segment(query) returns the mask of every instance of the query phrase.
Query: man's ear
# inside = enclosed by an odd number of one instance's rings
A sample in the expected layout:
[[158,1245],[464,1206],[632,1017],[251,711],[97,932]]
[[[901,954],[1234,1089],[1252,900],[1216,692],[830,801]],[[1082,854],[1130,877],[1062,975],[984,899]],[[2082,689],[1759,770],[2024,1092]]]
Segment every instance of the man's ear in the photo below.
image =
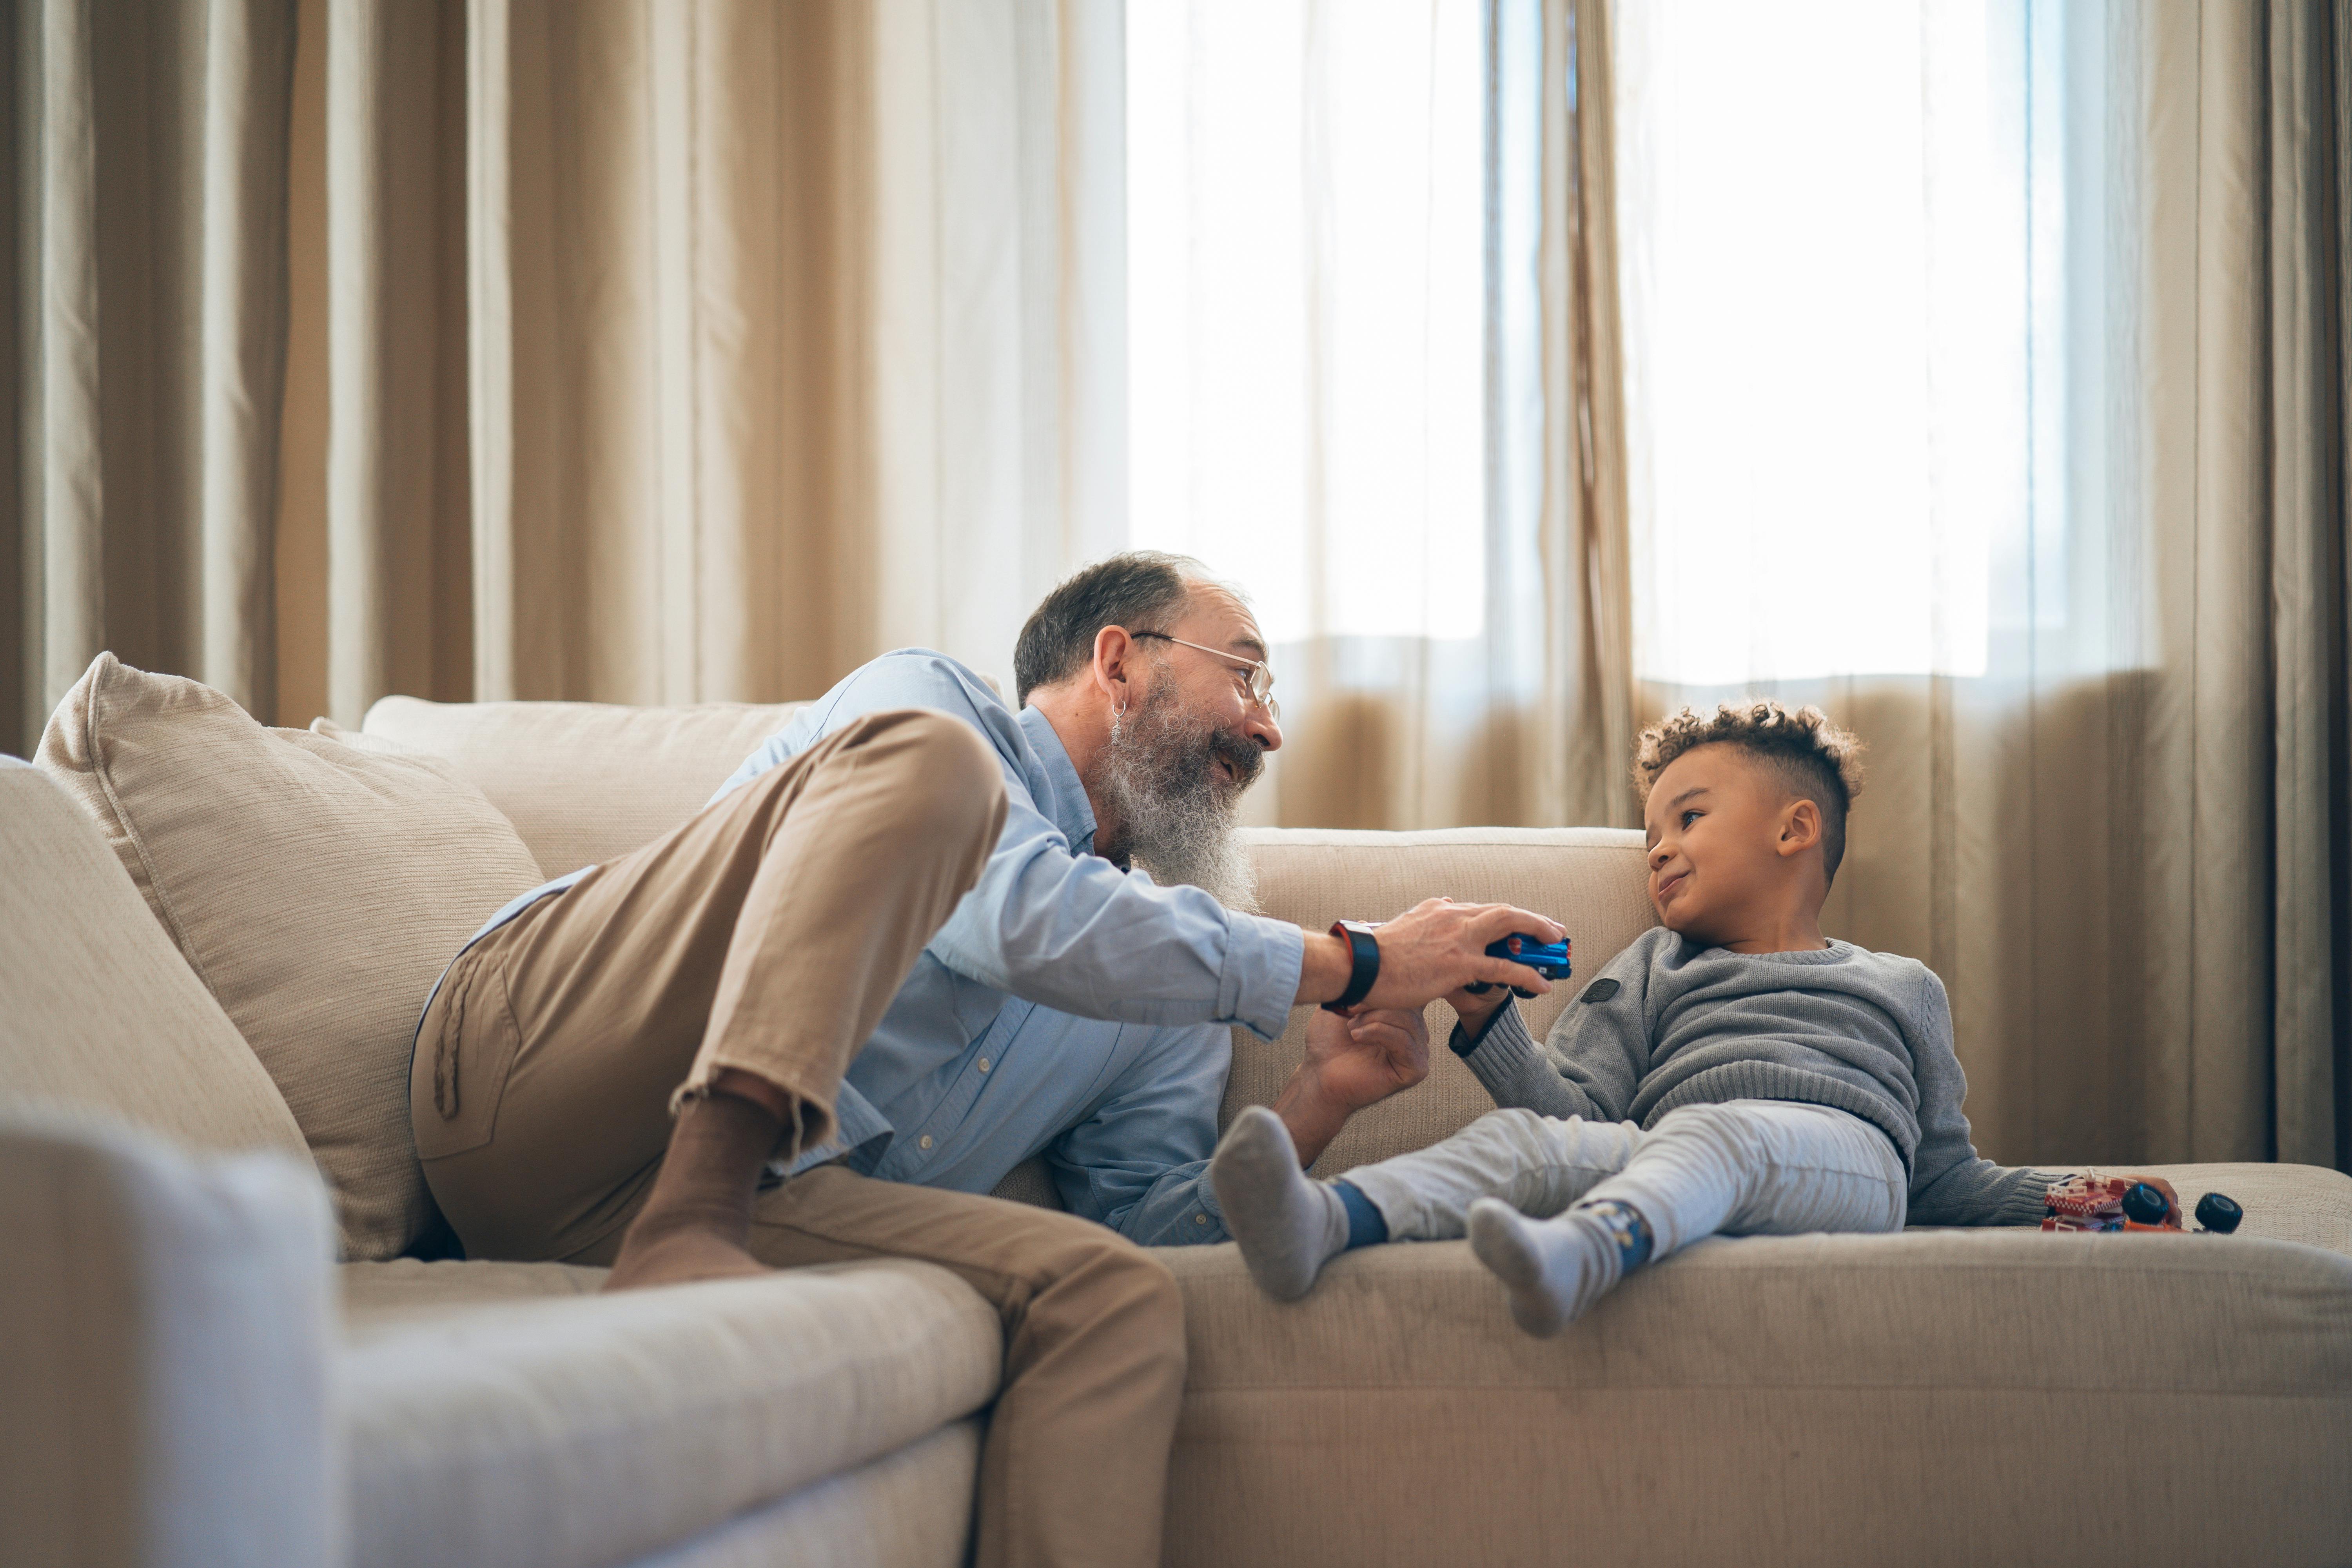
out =
[[1822,839],[1822,816],[1818,804],[1809,799],[1799,799],[1783,808],[1780,835],[1775,849],[1783,858],[1798,855],[1819,845]]
[[1115,714],[1124,713],[1137,694],[1131,681],[1136,655],[1135,642],[1123,627],[1108,625],[1098,631],[1095,642],[1089,677],[1103,694]]

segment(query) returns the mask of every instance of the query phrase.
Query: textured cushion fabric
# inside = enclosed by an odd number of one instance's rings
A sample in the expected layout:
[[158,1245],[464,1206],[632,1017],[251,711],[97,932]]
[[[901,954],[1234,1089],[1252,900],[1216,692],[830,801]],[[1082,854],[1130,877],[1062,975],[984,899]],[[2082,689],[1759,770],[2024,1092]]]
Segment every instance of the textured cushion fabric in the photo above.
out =
[[14,1108],[47,1105],[108,1111],[190,1147],[220,1151],[273,1149],[309,1157],[293,1114],[236,1028],[154,921],[120,862],[76,804],[39,770],[0,759],[0,1006],[6,1047],[0,1050],[0,1103]]
[[457,1308],[595,1295],[609,1271],[605,1268],[551,1263],[524,1263],[492,1260],[396,1260],[345,1263],[337,1272],[340,1300],[346,1336],[355,1341]]
[[162,1148],[145,1132],[12,1110],[0,1121],[0,1561],[14,1568],[135,1563],[168,1568],[330,1563],[336,1533],[328,1358],[331,1326],[328,1261],[332,1221],[324,1192],[306,1159],[272,1152],[191,1160]]
[[493,1562],[512,1568],[582,1568],[625,1562],[693,1537],[740,1513],[897,1449],[976,1410],[996,1392],[1003,1335],[995,1311],[952,1274],[927,1264],[890,1261],[798,1269],[763,1278],[579,1299],[445,1307],[361,1326],[338,1363],[355,1490],[351,1536],[355,1565]]
[[220,1004],[279,1089],[337,1196],[346,1253],[358,1258],[396,1256],[420,1235],[432,1214],[408,1128],[408,1066],[415,1025],[435,978],[482,920],[541,879],[535,861],[503,817],[476,791],[435,760],[362,751],[310,731],[264,729],[222,694],[192,680],[135,671],[102,653],[50,718],[37,760],[94,820],[184,957]]
[[1459,1242],[1376,1247],[1342,1257],[1302,1302],[1276,1304],[1254,1289],[1232,1247],[1160,1251],[1185,1289],[1191,1367],[1171,1477],[1168,1562],[1184,1564],[1588,1561],[2342,1564],[2352,1527],[2343,1457],[2352,1452],[2352,1257],[2259,1234],[2274,1202],[2305,1206],[2343,1249],[2352,1179],[2300,1167],[2265,1186],[2252,1166],[2179,1173],[2245,1197],[2251,1237],[2084,1237],[2000,1230],[1708,1240],[1632,1279],[1556,1340],[1536,1341],[1515,1330],[1497,1286]]
[[[1429,897],[1444,895],[1466,902],[1506,902],[1554,917],[1570,929],[1575,977],[1524,1006],[1538,1039],[1580,985],[1656,919],[1647,898],[1642,834],[1631,830],[1473,828],[1408,833],[1265,829],[1248,832],[1263,912],[1314,931],[1344,918],[1384,920]],[[1432,1072],[1423,1084],[1357,1115],[1318,1161],[1314,1173],[1328,1178],[1360,1164],[1433,1143],[1494,1108],[1491,1097],[1444,1045],[1454,1018],[1443,1002],[1431,1005]],[[1297,1009],[1282,1038],[1269,1044],[1241,1028],[1234,1029],[1233,1066],[1220,1115],[1221,1127],[1247,1104],[1270,1103],[1300,1058],[1311,1010]]]
[[613,859],[641,847],[689,817],[755,749],[782,728],[803,704],[712,704],[656,708],[576,702],[498,702],[447,704],[394,695],[377,700],[364,719],[363,731],[446,760],[509,817],[549,878]]
[[730,1521],[672,1550],[644,1560],[635,1568],[961,1568],[971,1521],[982,1423],[970,1419],[951,1425],[894,1452]]

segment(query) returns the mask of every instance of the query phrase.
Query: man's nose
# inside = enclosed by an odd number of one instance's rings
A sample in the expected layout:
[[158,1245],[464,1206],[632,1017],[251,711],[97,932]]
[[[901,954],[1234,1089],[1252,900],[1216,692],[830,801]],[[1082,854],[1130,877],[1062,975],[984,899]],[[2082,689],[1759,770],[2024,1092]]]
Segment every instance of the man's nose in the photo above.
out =
[[1283,736],[1278,723],[1260,707],[1252,703],[1244,722],[1244,732],[1260,745],[1262,751],[1270,752],[1279,750],[1283,742]]

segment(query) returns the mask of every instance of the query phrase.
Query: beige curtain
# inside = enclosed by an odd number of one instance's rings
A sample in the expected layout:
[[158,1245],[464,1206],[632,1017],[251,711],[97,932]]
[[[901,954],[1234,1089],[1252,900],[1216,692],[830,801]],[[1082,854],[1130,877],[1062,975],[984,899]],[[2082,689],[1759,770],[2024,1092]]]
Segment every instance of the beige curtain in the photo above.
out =
[[5,511],[5,735],[27,750],[50,706],[98,650],[215,683],[268,721],[356,720],[383,693],[660,702],[805,696],[889,646],[935,645],[1003,679],[1020,616],[1071,563],[1124,542],[1118,5],[1112,0],[845,0],[778,6],[762,0],[15,0],[9,232],[13,500]]
[[50,706],[98,649],[110,646],[131,662],[188,671],[247,702],[268,707],[277,679],[271,550],[286,308],[286,139],[295,30],[291,0],[16,0],[7,9],[10,181],[9,494],[0,504],[0,547],[11,578],[0,639],[0,726],[26,750]]
[[[2053,288],[2074,290],[2061,373],[2013,398],[2058,397],[2070,456],[2065,472],[2036,479],[2063,489],[2068,527],[1991,577],[1990,650],[1983,673],[1749,682],[1746,688],[1820,702],[1869,741],[1871,776],[1824,924],[1835,934],[1927,960],[1948,984],[1979,1145],[2007,1161],[2284,1159],[2352,1168],[2352,1115],[2347,1115],[2347,826],[2344,381],[2347,9],[2321,0],[2021,7],[2043,70],[2065,77],[2062,132],[2042,174],[2068,182],[2065,249]],[[1648,684],[1641,691],[1645,715],[1744,689]],[[1840,614],[1827,603],[1779,613]]]
[[[475,0],[468,73],[474,686],[477,695],[663,702],[804,696],[888,646],[933,645],[1003,677],[1021,612],[1077,557],[1116,539],[1117,447],[1098,436],[1117,426],[1117,9],[1102,5],[896,2],[797,5]],[[1112,139],[1081,134],[1110,106]]]

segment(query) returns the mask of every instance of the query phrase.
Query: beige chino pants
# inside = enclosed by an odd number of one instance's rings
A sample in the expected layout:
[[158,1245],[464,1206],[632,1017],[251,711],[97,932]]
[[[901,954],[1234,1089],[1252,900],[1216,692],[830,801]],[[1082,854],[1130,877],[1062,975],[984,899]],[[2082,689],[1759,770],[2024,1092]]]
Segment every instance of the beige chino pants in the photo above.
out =
[[[455,964],[424,1018],[411,1079],[412,1121],[428,1184],[471,1257],[609,1264],[667,1147],[673,1100],[733,1067],[789,1090],[803,1108],[794,1149],[827,1135],[842,1075],[929,938],[980,875],[1006,810],[996,757],[967,725],[940,715],[911,710],[867,716],[721,799],[660,840],[591,873],[483,939]],[[778,1268],[879,1257],[925,1259],[953,1270],[999,1310],[1006,1335],[1005,1373],[982,1451],[976,1553],[982,1565],[1157,1563],[1168,1457],[1186,1364],[1180,1295],[1168,1270],[1115,1233],[1077,1217],[998,1200],[870,1179],[827,1165],[760,1195],[750,1249]]]

